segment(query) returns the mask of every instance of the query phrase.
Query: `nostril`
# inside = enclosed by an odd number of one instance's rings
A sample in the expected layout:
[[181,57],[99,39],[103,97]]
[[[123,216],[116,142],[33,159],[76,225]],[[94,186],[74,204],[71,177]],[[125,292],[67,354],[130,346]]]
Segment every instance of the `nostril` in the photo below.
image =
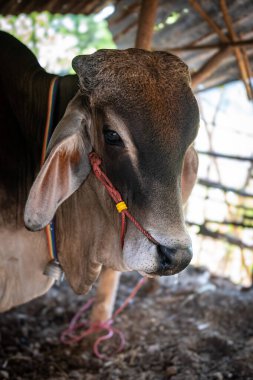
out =
[[185,247],[179,247],[175,248],[167,247],[162,245],[158,245],[157,248],[158,260],[159,268],[158,272],[162,275],[167,274],[173,274],[178,273],[184,269],[188,266],[191,260],[192,256],[192,251],[191,246]]
[[176,254],[177,250],[176,248],[172,248],[161,245],[159,245],[158,248],[159,251],[166,256],[169,255],[171,255]]
[[172,248],[160,245],[158,245],[157,249],[160,260],[160,263],[164,266],[169,266],[174,264],[175,259],[174,255],[175,256],[177,252],[177,250],[176,248]]

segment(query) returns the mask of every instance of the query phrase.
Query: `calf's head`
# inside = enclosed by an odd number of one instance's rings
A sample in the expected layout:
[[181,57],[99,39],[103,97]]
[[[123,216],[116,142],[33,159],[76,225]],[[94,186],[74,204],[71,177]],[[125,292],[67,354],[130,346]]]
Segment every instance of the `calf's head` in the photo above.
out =
[[[120,270],[135,270],[148,275],[168,275],[178,273],[188,265],[192,256],[190,239],[185,228],[182,205],[187,199],[195,181],[197,169],[197,157],[192,145],[198,129],[199,117],[197,104],[190,88],[190,79],[187,67],[178,57],[164,52],[148,52],[137,49],[122,50],[101,50],[89,56],[78,56],[73,61],[73,66],[79,77],[80,90],[68,105],[65,115],[56,128],[49,144],[47,158],[31,190],[25,210],[25,225],[32,230],[41,229],[51,221],[59,205],[81,186],[80,191],[86,191],[91,185],[98,202],[99,221],[94,231],[94,236],[99,230],[98,237],[107,240],[107,231],[104,227],[109,220],[108,229],[114,230],[109,239],[113,241],[114,252],[100,254],[93,252],[93,259],[99,263]],[[94,149],[102,159],[102,167],[127,204],[130,211],[159,244],[155,245],[147,239],[132,223],[128,223],[123,250],[121,250],[119,235],[120,224],[116,215],[117,211],[108,195],[92,175],[88,155]],[[71,279],[71,269],[67,275],[74,288],[79,289]]]

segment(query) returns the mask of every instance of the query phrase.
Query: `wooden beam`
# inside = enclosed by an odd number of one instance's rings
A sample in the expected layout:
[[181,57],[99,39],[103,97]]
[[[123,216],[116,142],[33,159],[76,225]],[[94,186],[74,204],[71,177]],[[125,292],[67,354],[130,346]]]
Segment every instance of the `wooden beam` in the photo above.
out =
[[109,25],[110,27],[115,25],[119,23],[125,19],[131,14],[138,11],[138,9],[140,6],[139,4],[133,3],[134,4],[127,6],[129,7],[123,8],[123,9],[121,13],[117,16],[112,19],[109,20]]
[[235,188],[222,185],[221,184],[217,182],[211,181],[204,179],[198,179],[198,181],[197,183],[203,186],[210,188],[214,188],[219,189],[225,192],[232,192],[240,196],[248,198],[252,198],[253,197],[253,193],[249,193],[243,190],[239,190]]
[[200,16],[207,22],[210,27],[219,37],[222,42],[229,42],[229,40],[228,38],[223,32],[220,28],[213,20],[203,9],[199,4],[197,0],[189,0],[189,2],[191,5]]
[[[250,84],[250,78],[248,75],[247,61],[245,59],[245,54],[242,54],[241,50],[237,47],[236,48],[235,46],[234,51],[238,64],[241,75],[241,79],[243,80],[246,90],[249,99],[252,100],[253,98],[253,93]],[[228,11],[226,0],[220,0],[220,4],[224,20],[227,27],[228,31],[231,41],[235,42],[239,40],[235,32],[233,27],[233,23]]]
[[225,234],[217,231],[213,231],[206,227],[205,223],[203,224],[199,224],[195,222],[187,221],[186,222],[187,224],[191,226],[198,226],[199,228],[199,232],[198,230],[197,234],[205,236],[216,239],[223,240],[227,241],[230,244],[238,246],[242,248],[253,250],[253,245],[245,243],[233,235]]
[[229,42],[214,44],[193,45],[187,45],[179,47],[172,47],[166,48],[166,51],[172,51],[176,52],[189,51],[202,50],[206,50],[223,49],[227,47],[233,48],[234,47],[253,47],[253,39],[248,39],[250,40],[229,41]]
[[216,69],[217,67],[221,62],[223,60],[228,56],[230,52],[230,48],[226,48],[219,51],[210,58],[197,72],[192,74],[191,76],[192,82],[192,87],[194,88],[199,84],[212,75],[212,74]]
[[242,48],[241,50],[242,56],[243,54],[246,70],[249,83],[250,90],[252,95],[253,95],[253,85],[251,81],[251,78],[253,78],[253,74],[249,58],[247,54],[246,49]]
[[138,27],[135,44],[135,47],[147,50],[151,49],[152,40],[154,28],[155,23],[158,0],[142,0],[141,6],[138,23]]
[[205,151],[197,150],[197,153],[200,154],[206,155],[218,158],[227,159],[235,160],[240,161],[242,161],[253,162],[253,157],[246,157],[231,155],[224,154],[211,151]]
[[[238,40],[235,38],[231,38],[236,36],[233,30],[232,22],[228,13],[228,12],[225,0],[220,0],[220,3],[225,23],[229,31],[230,38],[226,35],[210,16],[206,13],[200,5],[197,0],[188,0],[192,6],[208,24],[213,31],[218,35],[222,43],[236,42]],[[248,69],[247,71],[245,60],[238,47],[234,47],[233,49],[238,65],[239,70],[241,75],[241,78],[245,86],[247,94],[249,99],[252,99],[252,95],[247,75]]]
[[222,221],[207,219],[205,219],[205,223],[210,224],[225,225],[223,226],[227,225],[231,225],[235,227],[250,228],[252,229],[253,227],[253,223],[252,221],[246,222],[238,222],[234,220],[226,220],[226,219]]

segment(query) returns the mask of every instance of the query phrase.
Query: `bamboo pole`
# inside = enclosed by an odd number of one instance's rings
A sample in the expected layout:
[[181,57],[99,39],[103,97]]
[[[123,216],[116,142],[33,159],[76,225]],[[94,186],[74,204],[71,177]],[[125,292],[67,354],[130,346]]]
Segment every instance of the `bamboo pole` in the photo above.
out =
[[241,52],[243,56],[246,68],[247,76],[249,80],[249,85],[251,92],[252,95],[253,93],[253,86],[251,80],[252,76],[253,78],[253,73],[252,71],[250,62],[245,48],[243,48],[242,47]]
[[198,230],[197,234],[201,235],[220,240],[223,240],[233,245],[248,249],[253,250],[253,245],[249,244],[248,244],[244,242],[238,238],[228,234],[221,233],[217,231],[213,231],[208,228],[205,224],[199,224],[191,221],[187,221],[186,223],[191,226],[198,226],[199,228],[199,232]]
[[231,41],[217,44],[213,44],[193,45],[187,45],[179,47],[170,47],[165,50],[171,51],[180,52],[186,51],[205,50],[213,50],[218,49],[220,50],[225,48],[244,47],[253,47],[253,39],[248,39],[250,40],[245,40]]
[[248,228],[252,229],[253,227],[253,222],[249,221],[251,222],[246,223],[242,222],[238,222],[234,220],[225,220],[221,221],[217,220],[205,219],[205,223],[208,224],[214,224],[220,226],[232,226],[244,228]]
[[[197,0],[189,0],[189,2],[192,6],[208,24],[213,31],[217,34],[222,42],[223,43],[227,43],[231,42],[230,40],[224,33],[221,29],[209,15],[204,11],[200,5]],[[251,91],[249,87],[248,81],[246,64],[244,59],[240,52],[239,48],[238,47],[234,47],[233,49],[241,75],[241,78],[245,86],[248,97],[251,99]],[[221,7],[225,23],[226,23],[227,27],[229,26],[227,24],[228,20],[228,14],[226,5],[225,0],[220,0]],[[230,32],[231,30],[231,22],[230,20],[229,24]]]
[[189,2],[191,5],[200,16],[207,22],[210,27],[219,37],[222,42],[228,42],[229,40],[220,28],[212,19],[203,9],[197,1],[198,0],[189,0]]
[[[245,61],[245,54],[242,54],[241,50],[237,47],[234,48],[234,53],[236,57],[241,74],[241,77],[244,83],[248,97],[251,101],[253,99],[253,95],[252,90],[250,84],[250,79],[248,75],[247,61]],[[238,38],[234,30],[232,21],[228,11],[227,5],[225,0],[220,0],[220,4],[223,15],[224,20],[227,27],[230,38],[232,42],[237,42]]]
[[207,187],[219,189],[225,192],[232,192],[240,196],[244,197],[253,198],[253,194],[251,193],[249,193],[243,190],[239,190],[235,188],[231,187],[225,186],[217,182],[212,181],[199,178],[201,179],[198,179],[197,183],[200,185]]
[[197,150],[197,153],[200,154],[206,155],[219,158],[235,160],[242,161],[252,162],[253,164],[253,157],[246,157],[231,155],[223,154],[211,151],[203,151]]
[[158,0],[142,0],[141,6],[138,23],[138,28],[136,37],[135,46],[137,48],[148,50],[152,49],[151,48],[153,34],[157,8],[158,2]]
[[230,52],[229,48],[227,48],[219,51],[210,58],[197,72],[192,74],[191,76],[192,80],[192,87],[194,88],[199,84],[209,77],[216,69],[219,63],[223,60],[228,56]]
[[128,17],[132,13],[137,11],[139,7],[139,4],[133,3],[133,4],[128,6],[127,8],[123,9],[122,13],[121,13],[113,19],[111,20],[109,20],[109,25],[111,26],[115,25],[119,23]]

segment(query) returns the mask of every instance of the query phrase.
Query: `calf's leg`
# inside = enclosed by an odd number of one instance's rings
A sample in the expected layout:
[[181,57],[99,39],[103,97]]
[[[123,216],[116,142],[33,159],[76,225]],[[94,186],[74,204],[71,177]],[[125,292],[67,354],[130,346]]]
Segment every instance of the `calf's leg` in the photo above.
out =
[[103,268],[99,278],[99,281],[97,289],[96,299],[92,309],[90,318],[91,322],[103,322],[110,318],[112,314],[117,293],[118,285],[120,277],[120,272],[115,271],[109,268]]

